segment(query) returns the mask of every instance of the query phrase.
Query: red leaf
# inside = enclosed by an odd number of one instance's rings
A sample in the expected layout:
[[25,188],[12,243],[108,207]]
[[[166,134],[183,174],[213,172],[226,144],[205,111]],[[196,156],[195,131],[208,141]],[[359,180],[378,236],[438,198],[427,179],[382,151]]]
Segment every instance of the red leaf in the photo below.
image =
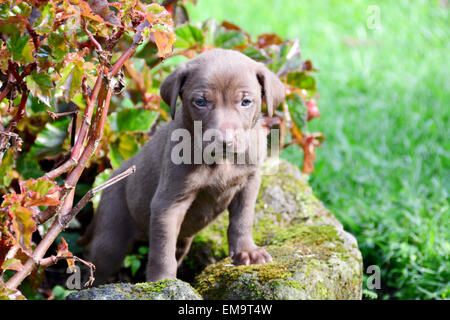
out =
[[257,43],[259,48],[263,48],[267,47],[271,45],[278,45],[282,43],[283,42],[281,38],[276,34],[263,34],[259,36],[258,35]]
[[314,162],[316,158],[315,151],[316,147],[320,146],[325,138],[323,134],[317,133],[312,134],[304,136],[302,146],[304,154],[302,172],[306,174],[311,174],[314,170]]
[[157,46],[158,50],[158,55],[163,58],[165,58],[172,52],[172,48],[175,41],[175,38],[172,33],[165,32],[157,29],[153,29],[152,32],[154,36],[155,42]]
[[[105,22],[101,16],[94,13],[89,5],[89,4],[82,0],[79,0],[78,7],[80,8],[80,12],[83,16],[98,22],[103,23]],[[104,8],[100,8],[94,7],[100,11]],[[109,10],[107,7],[105,8],[108,10]],[[96,1],[94,2],[99,2],[97,1]]]
[[[73,255],[69,250],[68,245],[64,238],[62,236],[62,242],[58,244],[57,256],[62,257],[72,257]],[[66,260],[71,272],[75,272],[74,265],[75,267],[75,263],[74,259],[68,258]]]

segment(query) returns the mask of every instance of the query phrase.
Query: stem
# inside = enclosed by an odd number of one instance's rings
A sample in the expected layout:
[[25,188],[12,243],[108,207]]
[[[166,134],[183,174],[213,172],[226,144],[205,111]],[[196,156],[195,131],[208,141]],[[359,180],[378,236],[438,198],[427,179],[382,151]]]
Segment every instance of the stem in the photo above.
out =
[[[17,272],[6,284],[6,287],[10,289],[14,289],[18,287],[23,280],[31,273],[35,266],[49,263],[52,261],[52,257],[43,259],[43,256],[59,234],[67,225],[79,212],[96,193],[118,182],[127,177],[136,171],[135,165],[120,174],[110,179],[103,184],[91,190],[83,196],[83,198],[69,211],[69,209],[72,205],[74,193],[74,189],[71,190],[64,202],[61,213],[68,211],[68,213],[61,215],[55,220],[45,236],[36,248],[31,258],[28,259],[22,270]],[[75,257],[69,257],[71,258],[78,259]]]
[[[63,229],[59,223],[58,219],[55,219],[45,236],[35,249],[32,255],[26,262],[23,266],[22,270],[17,272],[6,282],[5,286],[10,289],[16,289],[22,282],[32,271],[37,264],[42,258],[48,249],[62,230]],[[73,189],[66,198],[60,211],[70,210],[72,203],[75,189]]]
[[87,105],[81,126],[77,136],[77,139],[73,148],[72,156],[77,162],[82,150],[82,146],[83,146],[90,126],[95,102],[99,93],[102,82],[102,76],[99,70],[99,74],[95,83],[92,94],[90,98],[90,103]]
[[[5,285],[9,289],[16,289],[31,272],[43,257],[52,243],[75,215],[81,210],[83,203],[85,197],[89,197],[92,193],[88,193],[76,206],[72,208],[76,184],[91,157],[94,153],[102,136],[112,94],[112,89],[109,83],[103,84],[102,75],[99,70],[99,74],[90,100],[90,104],[86,107],[85,118],[78,134],[78,138],[75,145],[72,150],[72,157],[79,162],[69,174],[64,183],[65,189],[60,198],[64,200],[56,212],[58,212],[58,217],[52,224],[47,233],[24,265],[22,269],[14,274]],[[133,38],[133,42],[114,65],[110,73],[108,74],[108,68],[104,67],[104,72],[110,77],[115,75],[122,67],[125,62],[134,52],[138,45],[142,40],[142,31],[148,24],[147,20],[138,27],[143,27],[138,31]],[[96,100],[98,94],[99,96],[94,123],[90,126],[90,121],[93,111],[93,105]],[[81,151],[89,126],[91,129],[89,132],[89,138],[86,147]],[[136,168],[131,168],[129,174],[133,173]],[[105,183],[111,185],[111,180]],[[77,158],[81,152],[80,159]],[[97,187],[96,190],[102,190]]]
[[0,101],[1,103],[6,96],[7,96],[10,91],[12,87],[10,83],[8,83],[4,89],[0,94]]

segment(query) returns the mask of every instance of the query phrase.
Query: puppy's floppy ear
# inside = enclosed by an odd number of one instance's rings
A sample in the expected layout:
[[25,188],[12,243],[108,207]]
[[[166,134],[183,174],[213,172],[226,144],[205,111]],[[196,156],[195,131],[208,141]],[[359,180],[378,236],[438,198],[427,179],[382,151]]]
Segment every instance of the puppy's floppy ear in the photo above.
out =
[[167,77],[162,83],[160,89],[160,94],[163,100],[170,106],[171,114],[172,119],[174,119],[175,115],[177,99],[180,94],[183,85],[186,79],[188,72],[188,67],[186,63],[182,63],[171,73]]
[[267,111],[269,116],[271,117],[275,108],[284,100],[285,94],[285,88],[283,84],[276,75],[262,64],[260,64],[257,70],[257,76],[258,80],[262,87],[262,96],[266,101]]

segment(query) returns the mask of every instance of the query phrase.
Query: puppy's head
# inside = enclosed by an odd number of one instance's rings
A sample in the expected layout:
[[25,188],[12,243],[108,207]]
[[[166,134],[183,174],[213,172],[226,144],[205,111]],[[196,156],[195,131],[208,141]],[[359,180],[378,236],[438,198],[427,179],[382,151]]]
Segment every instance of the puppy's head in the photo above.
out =
[[285,94],[285,89],[278,77],[263,65],[236,51],[220,49],[214,49],[203,53],[186,63],[182,64],[163,81],[160,89],[163,100],[170,106],[172,118],[175,117],[176,104],[178,96],[182,99],[183,119],[189,127],[196,121],[201,121],[203,133],[209,130],[214,130],[219,133],[215,138],[215,142],[223,145],[235,152],[241,152],[247,148],[246,141],[242,135],[254,128],[259,116],[263,99],[267,106],[267,112],[271,117],[274,109],[283,101]]

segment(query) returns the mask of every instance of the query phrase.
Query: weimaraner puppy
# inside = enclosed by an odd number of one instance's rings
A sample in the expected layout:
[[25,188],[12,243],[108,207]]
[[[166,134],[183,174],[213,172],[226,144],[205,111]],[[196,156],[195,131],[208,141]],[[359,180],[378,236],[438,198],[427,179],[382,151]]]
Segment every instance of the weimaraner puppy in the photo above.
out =
[[[170,107],[173,120],[160,127],[138,154],[127,161],[113,174],[117,175],[135,164],[136,173],[103,191],[98,209],[86,233],[78,243],[87,246],[88,259],[96,265],[96,284],[104,283],[120,266],[133,241],[144,239],[149,241],[149,252],[146,276],[148,282],[177,277],[177,269],[189,249],[194,236],[228,208],[229,214],[228,243],[229,253],[235,264],[259,264],[271,261],[271,257],[264,248],[256,246],[252,237],[255,203],[260,184],[260,165],[266,155],[266,133],[262,128],[260,117],[262,103],[265,99],[269,117],[285,97],[285,89],[278,77],[263,65],[236,51],[220,49],[215,49],[201,53],[195,58],[177,67],[163,82],[160,89],[161,97]],[[219,134],[199,142],[195,135],[197,129],[201,137],[210,129]],[[185,139],[184,146],[190,147],[179,151],[180,137],[184,134],[190,134],[193,139]],[[246,161],[229,161],[229,155],[239,156]],[[177,153],[184,161],[173,160]],[[176,109],[178,96],[182,104]],[[210,152],[205,152],[208,147],[214,146]],[[216,159],[211,163],[207,157]]]

